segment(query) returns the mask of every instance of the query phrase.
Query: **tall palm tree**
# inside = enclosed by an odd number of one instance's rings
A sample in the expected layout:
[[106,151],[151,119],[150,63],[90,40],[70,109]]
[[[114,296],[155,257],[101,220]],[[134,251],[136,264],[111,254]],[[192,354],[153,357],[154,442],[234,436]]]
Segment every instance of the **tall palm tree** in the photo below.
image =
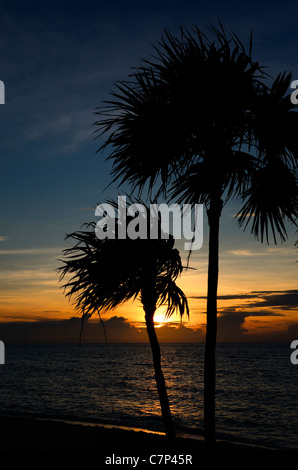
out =
[[170,235],[168,239],[135,239],[137,240],[110,238],[100,239],[95,236],[96,223],[90,223],[87,230],[75,232],[66,237],[75,241],[75,246],[64,250],[65,258],[62,265],[59,269],[61,281],[68,275],[72,276],[64,286],[67,296],[73,299],[77,310],[83,313],[83,318],[88,318],[95,313],[100,314],[116,308],[128,300],[139,298],[143,306],[146,326],[152,352],[156,383],[161,407],[163,421],[166,435],[171,442],[175,441],[175,432],[173,424],[165,381],[161,366],[161,357],[160,348],[154,325],[154,315],[157,308],[164,306],[166,317],[170,317],[177,310],[182,318],[184,314],[189,315],[189,309],[187,299],[183,292],[176,283],[177,278],[182,273],[183,268],[178,250],[174,248],[174,239]]
[[201,203],[205,205],[209,223],[209,252],[204,390],[205,442],[213,448],[215,444],[215,361],[217,322],[217,298],[219,263],[219,228],[223,206],[234,198],[239,198],[243,204],[237,216],[239,224],[245,228],[252,222],[252,231],[256,237],[269,242],[270,228],[276,243],[278,234],[284,241],[287,235],[286,219],[294,223],[298,216],[297,194],[297,165],[298,145],[297,130],[298,120],[289,96],[285,95],[291,80],[291,74],[281,74],[273,82],[260,65],[252,59],[251,39],[248,52],[234,33],[229,34],[221,24],[218,28],[210,27],[212,41],[195,26],[191,32],[181,28],[181,37],[176,37],[166,31],[160,42],[154,48],[154,57],[144,61],[144,65],[135,70],[129,80],[117,83],[111,99],[97,111],[100,119],[95,123],[100,138],[107,136],[98,150],[109,151],[108,158],[113,161],[112,177],[114,181],[129,183],[141,192],[148,185],[149,192],[156,188],[169,193],[171,198],[190,203]]

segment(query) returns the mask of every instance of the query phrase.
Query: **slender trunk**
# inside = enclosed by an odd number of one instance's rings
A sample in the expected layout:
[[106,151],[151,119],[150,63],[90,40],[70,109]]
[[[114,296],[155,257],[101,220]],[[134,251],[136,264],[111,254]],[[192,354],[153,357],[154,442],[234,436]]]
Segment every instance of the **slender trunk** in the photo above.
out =
[[211,201],[209,210],[207,211],[209,227],[209,254],[208,277],[207,310],[206,342],[205,349],[204,391],[204,416],[205,438],[206,446],[211,449],[215,449],[216,439],[215,412],[216,369],[216,347],[217,325],[217,298],[218,280],[219,240],[219,224],[222,207],[222,200],[219,198]]
[[160,348],[156,333],[154,326],[154,313],[155,309],[151,311],[144,308],[145,312],[145,317],[148,335],[151,347],[152,352],[156,383],[161,407],[163,421],[167,438],[168,438],[171,443],[175,443],[176,437],[174,427],[171,414],[167,391],[164,376],[161,367],[161,359]]

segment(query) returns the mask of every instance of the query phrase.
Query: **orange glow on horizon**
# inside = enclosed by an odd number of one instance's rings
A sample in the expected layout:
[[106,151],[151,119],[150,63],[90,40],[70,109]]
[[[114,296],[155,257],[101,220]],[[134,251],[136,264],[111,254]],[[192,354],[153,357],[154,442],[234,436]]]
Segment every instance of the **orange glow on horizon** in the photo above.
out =
[[[221,254],[218,295],[219,333],[233,340],[249,338],[275,337],[279,335],[284,338],[298,330],[295,326],[298,322],[298,312],[289,304],[278,308],[279,304],[269,304],[260,293],[297,291],[297,265],[294,251],[280,249],[275,252],[264,249],[261,257],[261,251],[254,255],[249,251],[227,251]],[[2,324],[11,322],[57,322],[81,316],[65,296],[54,270],[46,267],[37,269],[2,272],[1,277],[0,320]],[[196,334],[201,342],[205,330],[206,322],[207,266],[204,254],[196,253],[191,265],[197,269],[184,272],[177,283],[187,296],[190,310],[190,318],[184,317],[181,324],[179,314],[174,314],[169,318],[165,318],[165,308],[159,308],[154,315],[155,324],[159,335],[174,333],[175,338],[195,340]],[[118,326],[123,322],[135,332],[136,342],[139,338],[138,333],[144,334],[145,328],[143,308],[139,300],[127,302],[115,310],[102,314],[102,319],[108,321],[114,317],[118,318]],[[91,321],[99,319],[95,314]],[[170,336],[164,336],[167,340]]]

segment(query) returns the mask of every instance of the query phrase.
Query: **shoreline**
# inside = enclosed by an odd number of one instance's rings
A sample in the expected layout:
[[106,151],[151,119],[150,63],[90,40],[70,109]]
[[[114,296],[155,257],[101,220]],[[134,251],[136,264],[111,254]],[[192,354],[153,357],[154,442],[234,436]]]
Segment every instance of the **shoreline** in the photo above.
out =
[[[172,453],[189,454],[198,459],[205,448],[203,436],[195,434],[190,434],[177,432],[177,442],[174,448],[169,444],[164,433],[147,429],[125,426],[109,423],[104,423],[66,419],[60,417],[14,415],[12,412],[5,414],[0,414],[0,424],[2,432],[0,443],[0,450],[95,450],[103,456],[111,454],[124,455],[133,455],[137,453],[143,456],[152,453],[159,454]],[[249,453],[267,453],[278,449],[265,447],[233,440],[217,439],[216,451],[239,451]]]

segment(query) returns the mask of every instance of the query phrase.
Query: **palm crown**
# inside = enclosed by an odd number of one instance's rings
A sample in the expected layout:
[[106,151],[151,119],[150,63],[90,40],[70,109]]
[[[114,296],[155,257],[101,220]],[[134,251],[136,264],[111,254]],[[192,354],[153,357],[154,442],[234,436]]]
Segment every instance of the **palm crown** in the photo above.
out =
[[[130,240],[108,239],[100,240],[95,235],[95,223],[90,223],[91,230],[79,231],[67,236],[77,242],[74,246],[64,251],[66,258],[63,266],[59,268],[62,280],[68,274],[72,275],[71,279],[64,285],[68,296],[73,298],[77,309],[88,315],[98,312],[103,312],[115,308],[128,300],[139,298],[143,305],[151,304],[157,308],[161,306],[166,306],[166,315],[171,316],[177,309],[182,317],[184,313],[189,314],[188,304],[185,295],[175,282],[183,269],[180,256],[178,250],[174,248],[174,238],[159,240]],[[151,280],[152,290],[148,286],[148,276]]]
[[264,80],[269,78],[261,67],[251,59],[251,48],[247,55],[241,41],[233,34],[228,39],[224,29],[210,28],[216,39],[213,43],[195,26],[193,33],[181,30],[181,38],[176,38],[167,32],[155,50],[154,58],[136,71],[131,80],[118,83],[116,91],[112,92],[113,99],[97,112],[102,118],[95,123],[99,135],[110,133],[100,149],[112,148],[108,158],[113,160],[113,181],[127,182],[141,191],[149,181],[150,191],[158,181],[162,190],[171,182],[170,196],[184,202],[204,203],[208,207],[212,198],[221,198],[225,202],[232,198],[240,197],[244,204],[237,215],[239,224],[245,227],[252,221],[252,231],[257,237],[269,239],[269,227],[276,242],[276,232],[284,240],[286,236],[285,218],[295,223],[298,214],[296,174],[298,142],[296,129],[298,118],[287,92],[292,74],[280,74],[270,87]]

